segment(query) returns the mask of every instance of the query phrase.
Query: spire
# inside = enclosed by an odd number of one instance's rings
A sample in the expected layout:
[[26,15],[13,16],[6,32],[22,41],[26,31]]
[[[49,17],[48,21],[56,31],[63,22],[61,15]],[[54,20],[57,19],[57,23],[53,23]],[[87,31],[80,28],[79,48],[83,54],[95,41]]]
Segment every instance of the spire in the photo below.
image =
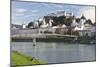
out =
[[82,14],[81,19],[85,19],[87,18],[83,15],[85,14]]

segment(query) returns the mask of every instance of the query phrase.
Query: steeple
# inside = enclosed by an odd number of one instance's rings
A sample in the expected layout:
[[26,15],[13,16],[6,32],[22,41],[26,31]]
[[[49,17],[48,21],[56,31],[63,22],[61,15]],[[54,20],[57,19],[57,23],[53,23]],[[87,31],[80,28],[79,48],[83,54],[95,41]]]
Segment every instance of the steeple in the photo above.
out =
[[82,14],[81,19],[85,19],[87,18],[83,15],[85,14]]
[[81,17],[80,20],[81,18],[81,24],[80,22],[81,29],[84,29],[84,23],[86,22],[86,18],[83,13]]

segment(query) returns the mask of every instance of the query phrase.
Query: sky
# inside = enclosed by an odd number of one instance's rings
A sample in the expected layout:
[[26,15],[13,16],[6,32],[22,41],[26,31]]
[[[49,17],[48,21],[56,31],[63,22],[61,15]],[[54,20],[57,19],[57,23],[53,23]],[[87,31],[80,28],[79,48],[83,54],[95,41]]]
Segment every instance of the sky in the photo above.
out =
[[10,21],[14,24],[21,24],[19,25],[23,24],[27,24],[32,21],[37,20],[37,19],[47,15],[48,14],[52,13],[56,13],[58,11],[65,11],[69,13],[73,13],[76,17],[81,17],[83,13],[84,15],[87,19],[91,19],[93,23],[94,21],[95,23],[95,7],[93,6],[78,5],[66,4],[62,4],[48,3],[33,2],[26,2],[22,1],[24,2],[20,1],[12,1],[11,10],[11,20],[13,21]]

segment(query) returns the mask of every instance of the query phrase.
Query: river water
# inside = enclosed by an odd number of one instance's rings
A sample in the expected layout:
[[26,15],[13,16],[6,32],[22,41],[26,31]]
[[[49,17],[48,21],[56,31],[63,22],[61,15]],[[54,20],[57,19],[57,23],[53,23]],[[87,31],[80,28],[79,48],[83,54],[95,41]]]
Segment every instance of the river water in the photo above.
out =
[[91,44],[72,44],[60,42],[59,43],[57,42],[37,42],[35,46],[34,47],[32,42],[12,42],[11,45],[11,50],[15,50],[21,52],[23,54],[28,55],[26,56],[31,56],[42,60],[48,63],[60,63],[69,62],[73,62],[77,61],[75,62],[82,61],[94,61],[95,59],[95,52],[96,48],[95,44],[89,45]]

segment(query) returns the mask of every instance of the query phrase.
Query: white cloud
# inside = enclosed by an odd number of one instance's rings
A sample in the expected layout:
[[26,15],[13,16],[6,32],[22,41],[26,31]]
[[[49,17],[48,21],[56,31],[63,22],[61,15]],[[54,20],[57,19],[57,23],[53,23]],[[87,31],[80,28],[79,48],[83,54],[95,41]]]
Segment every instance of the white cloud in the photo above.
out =
[[37,10],[32,10],[31,12],[35,13],[39,11]]
[[21,13],[17,14],[16,12],[15,16],[20,17],[18,16],[23,16],[24,14],[25,13]]
[[31,4],[35,5],[39,4],[37,2],[32,2]]
[[70,9],[60,9],[58,10],[56,11],[63,11],[70,12]]
[[95,23],[95,7],[84,7],[86,8],[82,8],[80,11],[80,17],[83,13],[84,15],[87,19],[91,19],[93,23],[94,21]]
[[42,5],[46,6],[46,7],[50,5],[45,3],[39,3]]
[[17,14],[18,13],[22,13],[28,11],[26,9],[20,8],[18,9],[16,9]]
[[63,8],[63,6],[58,4],[54,4],[48,3],[40,3],[42,6],[51,7]]
[[54,7],[60,8],[64,8],[63,7],[62,5],[54,4]]
[[31,14],[23,16],[22,15],[23,19],[26,19],[32,17],[37,16],[37,14]]

